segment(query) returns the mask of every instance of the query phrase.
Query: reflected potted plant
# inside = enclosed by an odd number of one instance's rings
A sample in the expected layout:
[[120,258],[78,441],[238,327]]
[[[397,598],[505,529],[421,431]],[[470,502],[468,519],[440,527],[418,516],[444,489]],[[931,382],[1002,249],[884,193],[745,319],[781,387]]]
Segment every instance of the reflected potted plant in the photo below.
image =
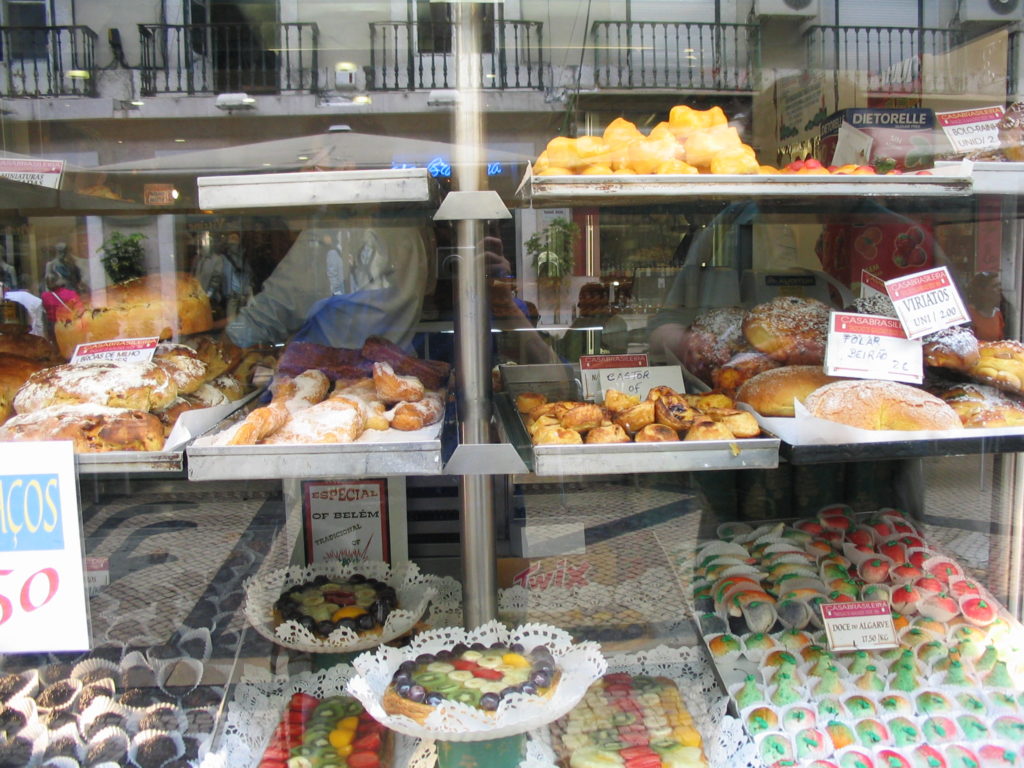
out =
[[531,259],[538,286],[538,293],[542,304],[553,305],[555,322],[560,322],[561,306],[573,270],[575,249],[580,237],[579,226],[566,218],[556,218],[544,229],[534,234],[525,243],[526,252]]
[[100,251],[104,254],[101,260],[108,277],[113,284],[119,284],[145,275],[144,265],[145,251],[142,242],[147,236],[138,232],[128,235],[115,231],[110,236],[101,246]]

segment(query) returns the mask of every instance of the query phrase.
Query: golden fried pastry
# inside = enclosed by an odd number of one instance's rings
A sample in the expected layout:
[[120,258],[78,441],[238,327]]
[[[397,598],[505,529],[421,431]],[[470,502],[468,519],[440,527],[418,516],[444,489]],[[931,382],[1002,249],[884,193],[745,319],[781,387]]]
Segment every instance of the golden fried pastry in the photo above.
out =
[[561,427],[559,419],[552,415],[542,415],[528,424],[527,429],[531,436],[535,437],[538,432],[544,429],[552,427]]
[[645,401],[636,405],[621,412],[615,417],[614,422],[622,427],[627,431],[631,433],[637,433],[645,427],[655,421],[655,403],[650,401]]
[[738,409],[720,408],[711,408],[704,413],[717,422],[723,423],[736,438],[753,438],[760,434],[760,427],[756,419],[750,412]]
[[655,403],[655,419],[657,423],[670,427],[678,432],[688,429],[697,415],[697,411],[688,404],[684,398],[677,394],[663,394]]
[[640,400],[639,396],[627,394],[615,389],[610,389],[605,391],[604,406],[613,412],[619,412],[638,404]]
[[980,357],[979,343],[972,330],[966,326],[953,326],[935,332],[924,337],[922,348],[924,362],[927,366],[946,368],[962,372],[970,371],[978,362]]
[[610,443],[627,443],[631,442],[629,436],[623,428],[617,424],[611,424],[607,425],[602,425],[592,429],[588,432],[585,441],[587,444]]
[[439,421],[444,413],[444,402],[439,393],[433,392],[428,392],[419,401],[399,403],[393,410],[391,421],[391,427],[401,431],[412,431],[429,426]]
[[971,378],[991,385],[1001,390],[1018,394],[1024,394],[1024,343],[1012,340],[999,340],[1001,341],[983,342],[979,344],[979,361],[967,372]]
[[792,296],[779,296],[769,301],[756,306],[750,310],[743,322],[743,334],[754,348],[787,365],[806,365],[823,364],[830,310],[827,305],[815,299]]
[[548,402],[546,395],[535,392],[522,392],[516,396],[515,401],[516,408],[520,413],[527,414],[536,408]]
[[702,412],[712,408],[732,408],[735,404],[732,398],[720,392],[709,392],[698,395],[695,407]]
[[543,416],[548,415],[553,416],[559,420],[563,414],[571,408],[581,404],[580,402],[566,401],[555,401],[543,404],[530,411],[527,417],[527,424]]
[[684,440],[689,441],[720,440],[734,440],[735,436],[724,423],[714,421],[711,417],[703,416],[696,419],[686,433]]
[[671,428],[662,424],[652,423],[647,425],[635,434],[634,439],[635,442],[659,442],[678,441],[679,437],[676,431]]
[[560,425],[565,428],[574,429],[581,432],[600,426],[605,420],[605,415],[600,406],[588,403],[578,405],[566,411],[560,419]]
[[534,435],[534,443],[539,445],[550,444],[582,444],[583,440],[579,432],[575,430],[556,426],[539,429]]
[[388,363],[374,362],[373,367],[373,378],[378,398],[388,405],[407,402],[416,402],[424,398],[426,389],[423,383],[417,377],[396,374],[392,367]]
[[645,400],[653,401],[655,402],[665,395],[671,395],[676,396],[680,395],[677,391],[670,387],[665,385],[660,385],[650,389]]

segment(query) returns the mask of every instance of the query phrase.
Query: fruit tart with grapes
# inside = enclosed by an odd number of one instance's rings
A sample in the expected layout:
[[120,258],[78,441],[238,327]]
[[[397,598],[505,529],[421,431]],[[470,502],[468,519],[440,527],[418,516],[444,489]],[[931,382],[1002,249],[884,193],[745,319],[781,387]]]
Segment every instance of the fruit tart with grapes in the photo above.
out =
[[273,605],[274,627],[293,619],[322,641],[341,626],[361,635],[380,633],[389,615],[399,605],[395,588],[379,580],[355,572],[341,580],[334,580],[324,575],[317,576],[310,581],[292,586],[285,590]]
[[463,703],[486,712],[495,712],[504,698],[514,693],[550,698],[558,684],[561,673],[551,652],[546,646],[540,645],[528,650],[518,643],[508,644],[495,642],[489,646],[479,643],[468,645],[462,643],[436,653],[424,653],[399,665],[384,694],[382,706],[389,714],[406,716],[422,725],[438,705],[447,700]]

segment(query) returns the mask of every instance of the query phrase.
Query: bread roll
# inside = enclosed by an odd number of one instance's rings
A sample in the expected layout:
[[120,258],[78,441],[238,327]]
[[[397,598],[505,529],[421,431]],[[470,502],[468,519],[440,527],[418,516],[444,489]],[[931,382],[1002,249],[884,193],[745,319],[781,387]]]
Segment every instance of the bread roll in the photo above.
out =
[[868,430],[962,430],[963,426],[955,411],[941,399],[921,389],[891,381],[867,380],[846,380],[824,385],[807,396],[805,406],[812,416]]
[[60,309],[53,327],[56,343],[63,357],[70,358],[79,343],[113,339],[157,336],[163,340],[210,330],[212,323],[212,313],[208,297],[197,280],[186,273],[150,275],[97,291],[84,298],[82,306],[76,310]]
[[792,296],[779,296],[751,309],[743,323],[743,333],[752,346],[770,357],[787,365],[819,365],[823,363],[830,311],[827,305],[815,299]]
[[17,392],[25,383],[31,375],[47,366],[45,362],[33,360],[18,356],[0,353],[0,424],[4,423],[14,412],[13,401]]
[[156,416],[142,411],[83,404],[71,405],[59,405],[16,416],[0,427],[0,441],[72,440],[76,453],[94,453],[124,450],[159,451],[164,443],[164,426]]
[[177,396],[177,387],[164,370],[152,363],[123,363],[101,360],[56,366],[38,371],[30,377],[15,396],[14,407],[17,413],[24,414],[55,405],[70,404],[88,404],[145,411],[157,410],[168,406]]
[[56,347],[46,338],[28,333],[0,333],[0,354],[9,355],[15,355],[25,358],[53,363],[63,362]]
[[820,366],[787,366],[766,371],[756,375],[741,385],[735,400],[748,404],[761,415],[771,417],[794,417],[794,400],[803,402],[810,393],[824,385],[841,379],[826,375]]
[[973,368],[979,361],[979,343],[972,330],[966,326],[953,326],[935,332],[924,337],[922,347],[923,360],[926,365],[965,372]]
[[958,415],[965,428],[1009,427],[1024,426],[1024,403],[1020,399],[989,386],[967,382],[928,388],[931,392],[949,404]]
[[206,378],[207,366],[199,357],[198,353],[190,347],[181,344],[169,343],[160,343],[155,349],[152,361],[166,372],[174,381],[177,387],[179,395],[190,394],[198,389]]
[[733,398],[742,384],[762,372],[780,367],[781,363],[760,352],[748,351],[737,354],[726,363],[711,372],[711,381],[713,388]]

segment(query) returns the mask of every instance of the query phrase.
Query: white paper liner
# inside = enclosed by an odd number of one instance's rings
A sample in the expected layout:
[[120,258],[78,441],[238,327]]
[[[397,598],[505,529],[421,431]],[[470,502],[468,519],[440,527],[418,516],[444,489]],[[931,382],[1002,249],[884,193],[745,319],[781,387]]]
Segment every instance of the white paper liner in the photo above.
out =
[[[427,631],[413,638],[407,647],[397,649],[385,646],[356,658],[353,663],[357,674],[346,687],[346,691],[357,698],[377,721],[397,732],[416,737],[460,741],[482,741],[514,735],[538,728],[565,714],[579,702],[590,685],[605,672],[607,664],[596,642],[573,644],[571,636],[561,629],[539,624],[528,624],[510,630],[495,620],[473,630],[446,628]],[[469,645],[479,642],[489,646],[496,642],[506,644],[520,643],[528,650],[543,644],[551,652],[562,675],[550,696],[542,701],[535,697],[515,694],[503,698],[496,712],[491,713],[453,701],[442,701],[422,725],[405,716],[386,713],[380,703],[398,665],[423,653],[433,653],[450,648],[461,641]]]
[[[410,631],[423,615],[429,603],[437,592],[432,576],[421,574],[417,565],[411,561],[393,570],[389,564],[377,561],[361,561],[350,563],[319,563],[276,570],[247,579],[243,585],[245,593],[244,612],[247,619],[260,635],[272,642],[294,650],[315,653],[343,653],[368,649],[390,641]],[[308,582],[321,575],[341,581],[356,573],[385,582],[397,591],[398,607],[391,611],[380,633],[359,634],[344,628],[338,628],[326,639],[321,640],[295,621],[287,621],[274,628],[273,605],[287,588]]]

